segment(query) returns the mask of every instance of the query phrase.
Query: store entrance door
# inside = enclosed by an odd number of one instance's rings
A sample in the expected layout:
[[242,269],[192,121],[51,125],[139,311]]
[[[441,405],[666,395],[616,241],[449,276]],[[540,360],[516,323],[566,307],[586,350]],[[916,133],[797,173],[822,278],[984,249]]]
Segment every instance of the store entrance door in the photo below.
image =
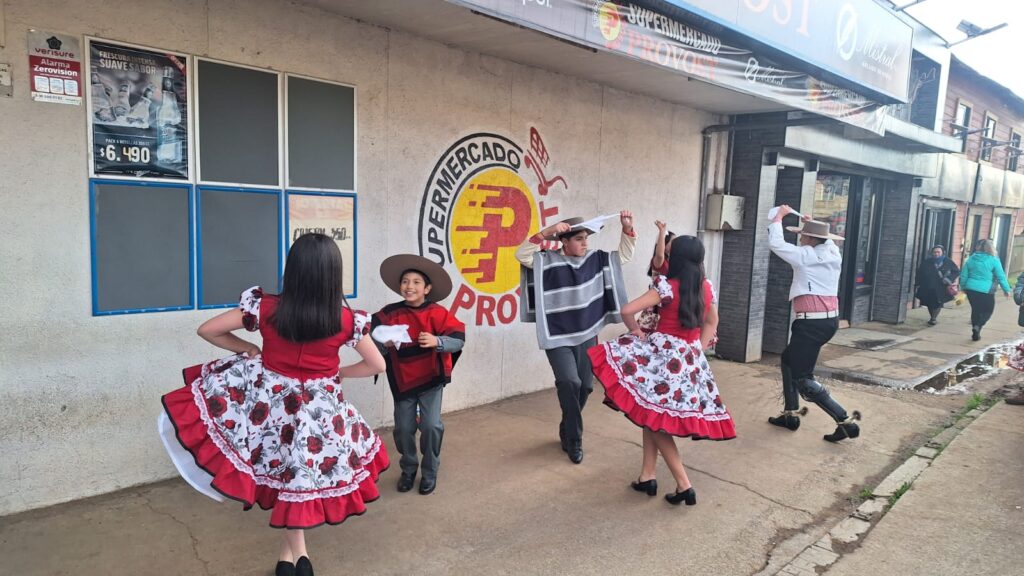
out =
[[840,245],[843,251],[843,265],[839,288],[839,294],[841,318],[855,324],[869,321],[873,299],[875,270],[881,214],[881,197],[889,183],[884,180],[838,173],[822,172],[818,177],[815,196],[814,215],[816,219],[829,222],[834,233],[844,236],[845,240]]

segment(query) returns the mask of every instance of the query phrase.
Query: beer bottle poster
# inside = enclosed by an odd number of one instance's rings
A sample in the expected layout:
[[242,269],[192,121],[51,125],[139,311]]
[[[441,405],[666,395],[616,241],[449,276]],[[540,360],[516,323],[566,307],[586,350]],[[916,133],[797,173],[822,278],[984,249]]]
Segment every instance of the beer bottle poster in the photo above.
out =
[[124,46],[92,40],[89,53],[89,116],[92,135],[93,173],[98,176],[106,175],[187,180],[189,176],[187,58],[183,55]]
[[308,233],[320,233],[332,238],[338,246],[342,255],[343,271],[343,286],[346,297],[352,298],[356,297],[356,262],[355,229],[356,197],[349,194],[304,194],[296,192],[288,192],[288,247],[302,235]]

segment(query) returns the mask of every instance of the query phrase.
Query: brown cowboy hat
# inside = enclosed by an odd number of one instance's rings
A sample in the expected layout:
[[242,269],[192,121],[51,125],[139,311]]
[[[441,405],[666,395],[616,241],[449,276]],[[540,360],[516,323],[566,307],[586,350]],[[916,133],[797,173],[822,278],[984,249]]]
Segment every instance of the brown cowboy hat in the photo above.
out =
[[788,226],[786,228],[787,230],[799,234],[819,238],[835,240],[843,240],[843,237],[830,232],[830,227],[829,223],[813,220],[802,222],[802,227]]
[[561,234],[555,233],[544,237],[545,240],[554,241],[559,239],[559,237],[568,234],[572,234],[581,230],[586,230],[591,235],[595,234],[599,231],[590,228],[580,227],[579,225],[586,221],[581,217],[572,217],[560,221],[559,223],[564,223],[570,225],[570,231]]
[[453,287],[451,279],[447,272],[438,264],[424,257],[412,254],[399,254],[388,257],[380,264],[380,275],[386,286],[396,293],[401,294],[400,288],[402,275],[409,270],[418,272],[426,276],[432,288],[425,298],[428,302],[436,302],[443,300],[451,293]]

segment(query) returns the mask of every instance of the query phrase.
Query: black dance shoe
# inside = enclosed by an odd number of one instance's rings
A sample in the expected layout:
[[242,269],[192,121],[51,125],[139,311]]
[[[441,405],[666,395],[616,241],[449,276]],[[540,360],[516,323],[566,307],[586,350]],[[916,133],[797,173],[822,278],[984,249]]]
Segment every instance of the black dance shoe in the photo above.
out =
[[279,561],[276,566],[275,571],[275,576],[295,576],[295,566],[292,562]]
[[301,556],[295,564],[295,576],[314,576],[313,566],[307,556]]
[[778,416],[768,418],[768,422],[772,425],[789,429],[791,431],[796,431],[800,426],[800,416],[807,414],[807,406],[795,411],[789,410],[784,411]]
[[404,471],[401,475],[397,485],[397,492],[406,492],[410,491],[413,487],[415,479],[416,474],[408,475]]
[[824,440],[835,443],[848,438],[853,439],[858,437],[860,433],[859,427],[855,421],[861,419],[861,415],[859,411],[854,411],[851,417],[837,424],[837,428],[832,434],[824,435]]
[[567,451],[570,461],[576,464],[582,463],[583,457],[583,452],[581,443],[582,442],[578,441],[574,443],[571,443]]
[[673,493],[665,495],[665,500],[674,505],[678,505],[685,501],[686,505],[691,506],[696,504],[696,493],[692,486],[686,490],[681,492],[677,491]]
[[420,482],[419,490],[419,494],[423,495],[427,495],[431,493],[435,490],[436,486],[436,479],[430,479],[423,477]]
[[639,492],[645,492],[649,496],[655,496],[657,493],[657,479],[652,479],[642,482],[638,480],[629,485],[635,490]]

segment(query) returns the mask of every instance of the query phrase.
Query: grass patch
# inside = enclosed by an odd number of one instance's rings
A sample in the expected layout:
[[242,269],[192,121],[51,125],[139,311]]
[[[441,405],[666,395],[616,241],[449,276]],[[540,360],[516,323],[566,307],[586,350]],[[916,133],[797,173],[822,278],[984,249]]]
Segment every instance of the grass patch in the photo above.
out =
[[963,412],[969,412],[975,409],[981,407],[985,403],[986,399],[985,395],[978,393],[974,393],[967,401]]
[[862,500],[866,500],[870,499],[874,497],[873,491],[869,488],[864,488],[859,492],[858,497]]
[[904,494],[909,490],[910,486],[910,482],[904,482],[893,494],[889,496],[888,501],[890,507],[894,505],[900,498]]

